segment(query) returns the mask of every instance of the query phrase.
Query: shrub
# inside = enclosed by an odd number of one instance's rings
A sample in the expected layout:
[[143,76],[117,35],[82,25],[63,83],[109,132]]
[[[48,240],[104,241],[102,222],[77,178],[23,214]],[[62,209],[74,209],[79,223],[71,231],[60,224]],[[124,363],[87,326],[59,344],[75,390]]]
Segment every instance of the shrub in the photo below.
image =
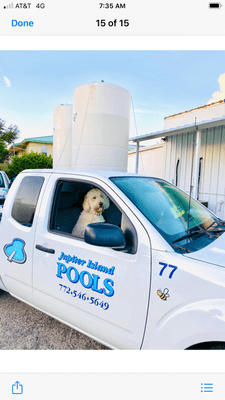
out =
[[8,175],[10,177],[16,174],[18,174],[22,171],[26,169],[40,169],[53,168],[53,160],[51,156],[47,156],[43,153],[36,153],[32,152],[28,154],[24,152],[21,157],[17,156],[13,156],[12,158],[12,162],[13,163],[9,164]]

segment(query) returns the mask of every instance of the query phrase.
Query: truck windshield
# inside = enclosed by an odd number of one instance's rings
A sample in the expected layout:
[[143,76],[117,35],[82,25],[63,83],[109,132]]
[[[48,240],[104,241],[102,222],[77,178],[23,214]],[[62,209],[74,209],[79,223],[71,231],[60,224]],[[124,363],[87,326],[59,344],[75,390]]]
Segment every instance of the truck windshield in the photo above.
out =
[[144,177],[114,177],[110,179],[135,205],[173,248],[177,252],[182,253],[196,251],[206,246],[223,233],[225,228],[222,221],[214,216],[211,212],[193,199],[189,201],[190,197],[188,195],[166,181],[160,179]]

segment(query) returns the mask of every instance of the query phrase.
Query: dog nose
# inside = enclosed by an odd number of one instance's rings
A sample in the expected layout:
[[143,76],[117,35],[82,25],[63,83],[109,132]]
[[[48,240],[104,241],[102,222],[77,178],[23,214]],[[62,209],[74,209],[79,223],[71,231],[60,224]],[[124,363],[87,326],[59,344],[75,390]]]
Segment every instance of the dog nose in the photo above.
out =
[[102,207],[103,206],[103,202],[99,202],[99,206]]

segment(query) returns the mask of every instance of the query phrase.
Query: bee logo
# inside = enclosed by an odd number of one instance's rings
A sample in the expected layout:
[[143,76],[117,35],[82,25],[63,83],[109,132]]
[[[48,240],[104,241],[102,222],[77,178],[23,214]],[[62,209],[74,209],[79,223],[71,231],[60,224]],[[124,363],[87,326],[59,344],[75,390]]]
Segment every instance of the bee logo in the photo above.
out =
[[163,300],[166,301],[168,297],[169,297],[171,296],[167,293],[169,293],[169,289],[167,288],[165,288],[162,293],[160,289],[157,291],[158,296]]

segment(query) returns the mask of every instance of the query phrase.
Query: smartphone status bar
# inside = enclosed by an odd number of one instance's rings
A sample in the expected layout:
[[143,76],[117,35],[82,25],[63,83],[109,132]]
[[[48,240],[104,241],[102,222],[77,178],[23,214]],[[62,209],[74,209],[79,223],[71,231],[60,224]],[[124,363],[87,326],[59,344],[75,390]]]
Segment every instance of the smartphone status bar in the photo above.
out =
[[169,35],[221,35],[225,34],[225,27],[224,23],[225,11],[225,5],[223,1],[219,2],[209,2],[206,0],[193,0],[185,1],[171,0],[151,1],[141,0],[137,1],[133,0],[129,0],[118,2],[117,1],[108,3],[91,0],[83,1],[77,1],[65,0],[62,2],[56,2],[52,0],[48,0],[44,2],[32,1],[26,3],[14,2],[9,2],[3,0],[1,8],[0,19],[0,35],[37,35]]

